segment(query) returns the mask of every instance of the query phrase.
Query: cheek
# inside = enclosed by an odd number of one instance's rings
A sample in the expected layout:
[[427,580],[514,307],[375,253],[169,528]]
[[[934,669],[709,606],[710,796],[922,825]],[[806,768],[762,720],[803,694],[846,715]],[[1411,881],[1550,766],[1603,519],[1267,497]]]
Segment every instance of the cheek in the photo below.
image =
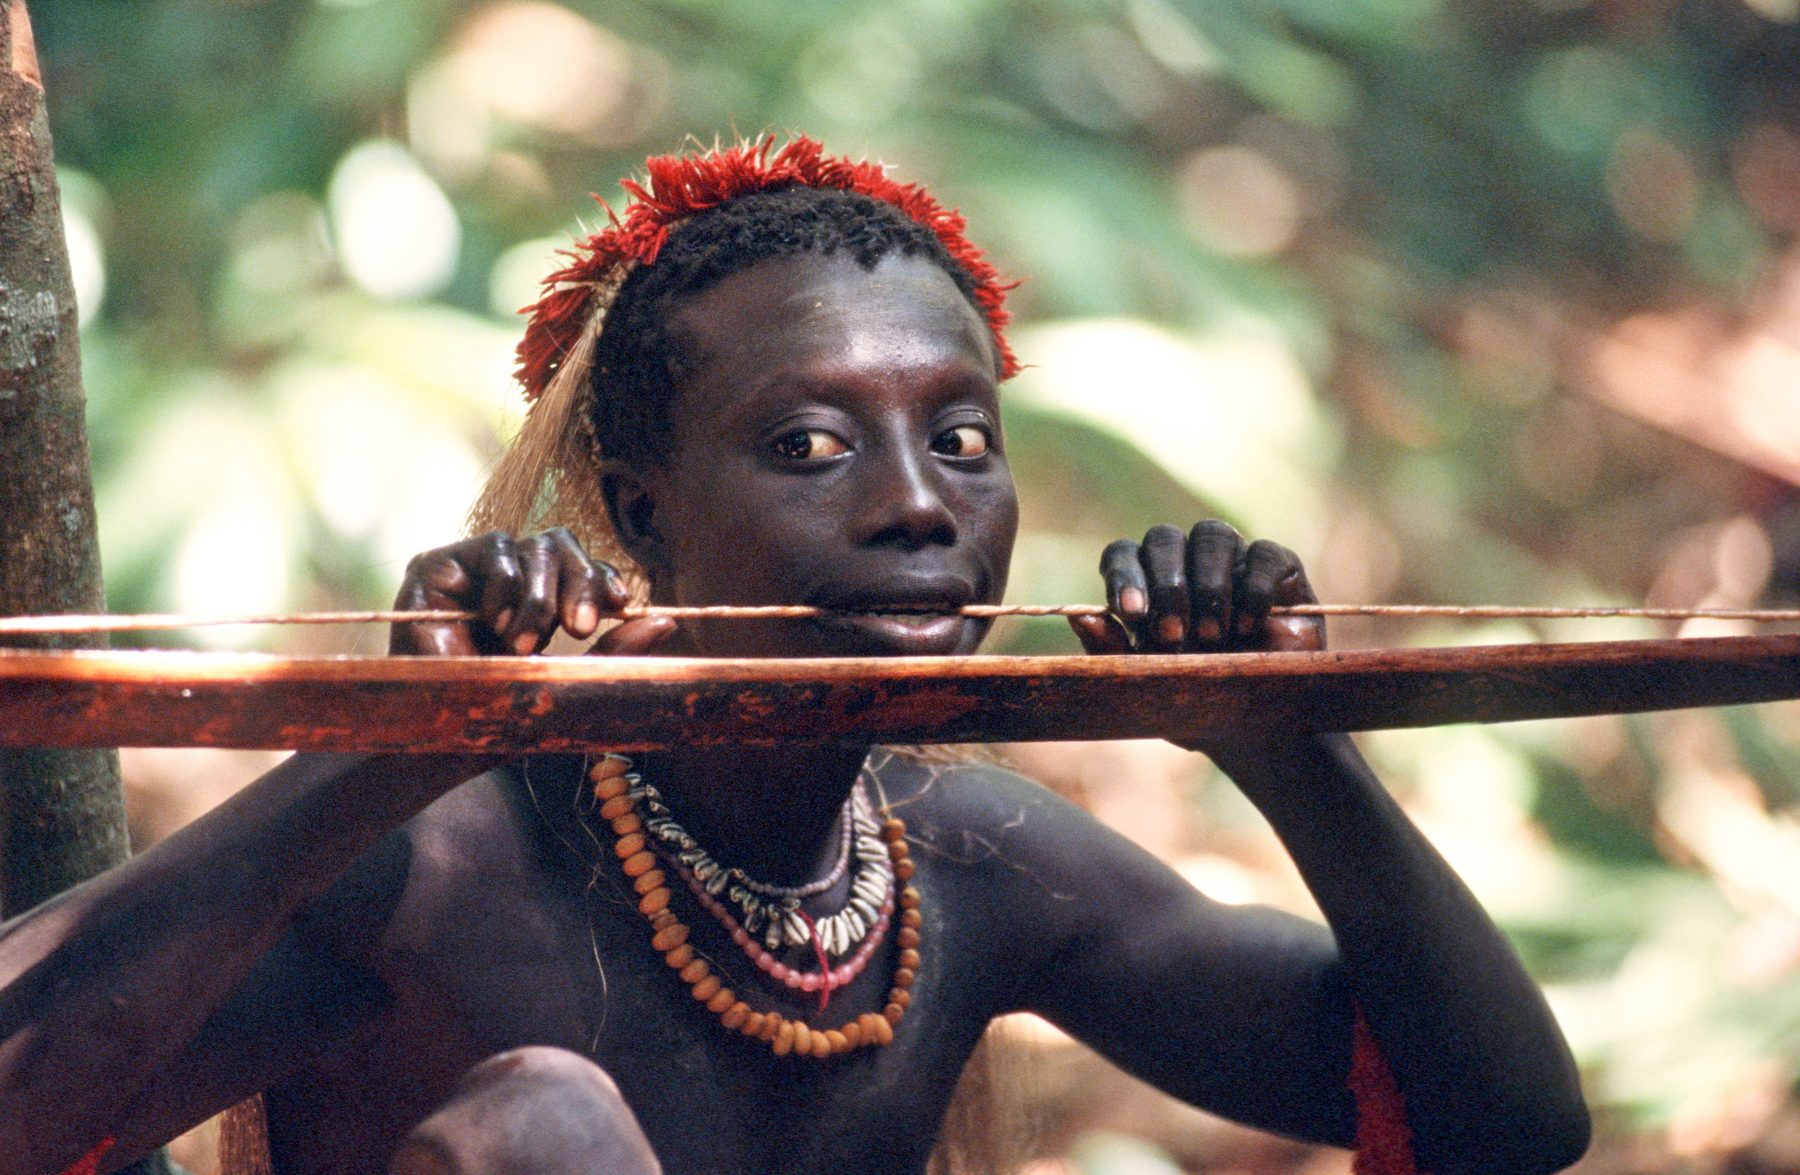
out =
[[724,495],[684,514],[680,521],[681,531],[675,548],[674,579],[680,602],[694,604],[748,604],[792,601],[805,580],[804,571],[816,562],[829,537],[818,532],[828,527],[826,514],[785,503],[769,508],[765,502],[750,503],[740,496]]
[[1002,472],[971,497],[969,517],[972,530],[979,534],[981,544],[996,556],[1002,573],[1009,560],[1018,528],[1019,510],[1016,492],[1009,472]]

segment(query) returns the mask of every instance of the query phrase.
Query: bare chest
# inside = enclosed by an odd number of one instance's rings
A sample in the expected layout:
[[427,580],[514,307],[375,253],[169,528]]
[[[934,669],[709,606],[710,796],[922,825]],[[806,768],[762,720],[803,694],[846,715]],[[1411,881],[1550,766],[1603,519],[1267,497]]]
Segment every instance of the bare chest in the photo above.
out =
[[[593,1059],[615,1079],[670,1174],[747,1175],[757,1172],[921,1172],[959,1072],[994,1009],[951,973],[954,931],[932,910],[926,939],[936,938],[893,1043],[825,1059],[774,1056],[768,1045],[725,1028],[651,946],[648,929],[613,872],[577,869],[547,853],[483,877],[481,885],[425,886],[409,896],[405,922],[384,946],[379,969],[395,995],[391,1007],[362,1032],[271,1094],[271,1120],[283,1175],[384,1169],[386,1156],[409,1128],[441,1103],[467,1069],[493,1054],[524,1045],[554,1045]],[[834,995],[828,1006],[773,984],[727,937],[695,920],[694,943],[719,977],[750,1003],[828,1028],[883,1007],[896,963],[892,944],[878,952],[856,984]]]

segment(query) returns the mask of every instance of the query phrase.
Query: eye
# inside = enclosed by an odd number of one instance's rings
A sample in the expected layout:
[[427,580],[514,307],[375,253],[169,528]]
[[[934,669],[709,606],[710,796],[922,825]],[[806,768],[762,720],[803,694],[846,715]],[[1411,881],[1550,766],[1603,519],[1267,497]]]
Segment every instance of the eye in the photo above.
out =
[[985,455],[990,448],[990,437],[985,429],[976,425],[962,425],[942,431],[932,440],[931,450],[938,455],[963,458],[973,458]]
[[795,428],[773,439],[772,447],[776,454],[786,460],[797,462],[816,461],[835,457],[848,452],[848,446],[843,440],[830,432],[822,429]]

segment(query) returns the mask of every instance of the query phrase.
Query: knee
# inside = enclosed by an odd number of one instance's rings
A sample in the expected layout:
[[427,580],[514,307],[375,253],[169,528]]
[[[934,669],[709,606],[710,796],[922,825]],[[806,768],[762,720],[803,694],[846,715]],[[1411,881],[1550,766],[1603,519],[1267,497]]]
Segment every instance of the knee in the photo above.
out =
[[389,1175],[658,1175],[661,1169],[636,1119],[608,1074],[586,1058],[562,1049],[534,1046],[498,1054],[471,1068],[446,1102],[410,1132],[390,1162]]

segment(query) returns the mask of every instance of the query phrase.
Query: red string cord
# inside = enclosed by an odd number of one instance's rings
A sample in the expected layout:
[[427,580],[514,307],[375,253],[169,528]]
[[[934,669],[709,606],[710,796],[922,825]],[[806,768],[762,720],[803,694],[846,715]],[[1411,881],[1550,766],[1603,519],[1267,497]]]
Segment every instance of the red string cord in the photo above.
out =
[[796,911],[805,923],[820,967],[820,971],[825,980],[821,982],[819,993],[819,1009],[822,1013],[827,1009],[832,988],[829,978],[832,969],[818,931],[815,919],[803,910]]
[[1420,1175],[1414,1159],[1403,1096],[1360,1009],[1356,1009],[1353,1029],[1351,1065],[1348,1081],[1356,1106],[1356,1153],[1353,1169],[1354,1175]]
[[109,1135],[75,1163],[64,1170],[60,1175],[97,1175],[99,1164],[105,1155],[114,1145],[116,1140],[113,1136]]

